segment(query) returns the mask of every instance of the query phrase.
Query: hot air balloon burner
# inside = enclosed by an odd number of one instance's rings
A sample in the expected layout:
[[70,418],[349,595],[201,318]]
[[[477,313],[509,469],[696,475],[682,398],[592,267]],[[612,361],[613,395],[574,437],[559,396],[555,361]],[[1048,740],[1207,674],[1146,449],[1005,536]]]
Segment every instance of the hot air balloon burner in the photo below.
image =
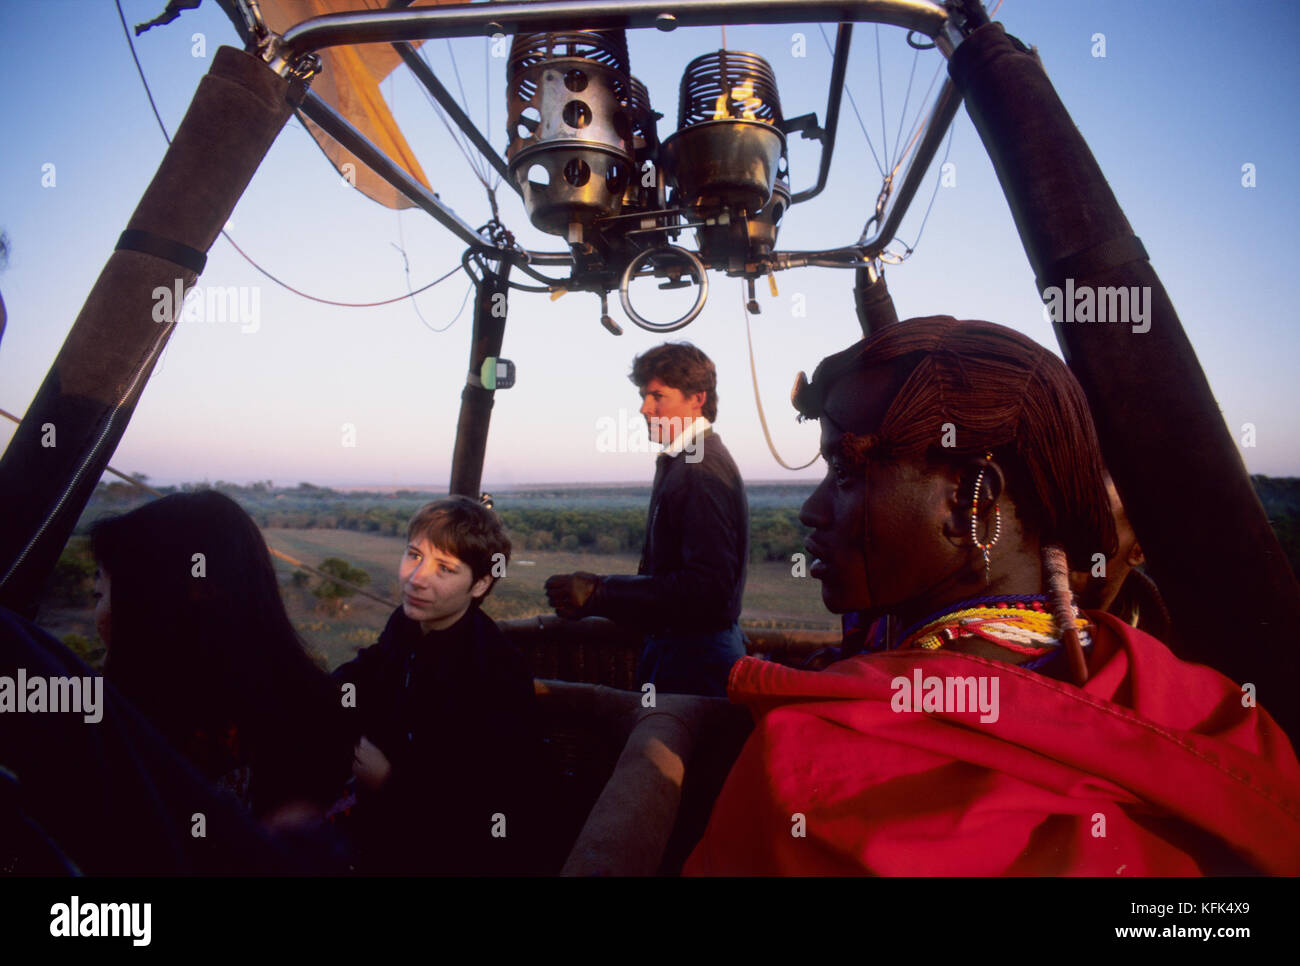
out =
[[727,212],[711,217],[696,229],[698,248],[707,265],[752,278],[770,271],[770,257],[775,249],[781,221],[791,202],[786,158],[783,154],[778,163],[778,172],[769,201],[757,212],[749,216],[743,212]]
[[632,124],[634,167],[623,198],[623,213],[663,209],[665,200],[665,182],[659,167],[660,145],[657,132],[657,120],[663,116],[652,109],[648,91],[643,83],[635,77],[630,77],[627,111]]
[[520,33],[514,38],[508,69],[508,172],[520,189],[531,222],[539,229],[580,243],[587,228],[598,218],[619,213],[634,175],[636,96],[629,72],[626,40],[623,30],[577,30],[564,32]]
[[763,57],[745,52],[722,50],[696,58],[688,64],[680,84],[678,130],[663,143],[662,162],[676,189],[675,202],[704,219],[724,213],[754,215],[764,208],[772,197],[779,159],[785,153],[786,141],[775,75]]

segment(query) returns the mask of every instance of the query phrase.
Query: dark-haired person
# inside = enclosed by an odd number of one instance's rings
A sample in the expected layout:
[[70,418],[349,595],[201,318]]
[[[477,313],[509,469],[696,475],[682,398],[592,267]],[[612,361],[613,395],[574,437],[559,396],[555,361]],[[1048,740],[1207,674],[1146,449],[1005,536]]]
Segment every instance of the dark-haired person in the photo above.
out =
[[1114,557],[1116,538],[1092,421],[1081,389],[1062,362],[1030,339],[1002,326],[937,317],[901,322],[822,362],[794,398],[802,416],[819,419],[827,475],[801,510],[825,603],[831,611],[894,615],[903,629],[880,649],[808,673],[750,659],[739,661],[729,679],[729,698],[750,708],[757,724],[715,805],[708,829],[686,866],[688,872],[934,875],[1063,874],[1114,876],[1300,871],[1300,767],[1284,732],[1240,687],[1211,668],[1180,662],[1162,643],[1105,612],[1078,612],[1068,590],[1068,568],[1085,569],[1095,552]]
[[268,551],[257,525],[233,500],[215,490],[168,495],[120,516],[100,520],[91,528],[91,549],[97,563],[95,623],[107,649],[105,675],[202,774],[227,788],[272,826],[322,813],[341,793],[348,777],[351,743],[339,698],[327,674],[313,663],[286,614]]
[[729,668],[745,651],[739,624],[748,558],[748,506],[740,471],[712,426],[717,414],[716,370],[710,358],[690,343],[666,343],[635,358],[630,379],[639,388],[652,442],[662,444],[650,499],[645,540],[637,576],[599,576],[585,572],[552,576],[546,583],[547,598],[562,618],[601,616],[645,628],[647,637],[638,670],[639,681],[652,683],[659,691],[724,696]]
[[[0,712],[15,711],[14,696],[13,681],[83,682],[80,694],[72,690],[73,705],[51,713],[0,713],[0,872],[8,876],[51,875],[182,875],[319,874],[343,871],[343,861],[318,834],[269,836],[242,805],[208,781],[116,689],[45,631],[0,606]],[[204,816],[203,836],[196,835],[195,813]],[[93,709],[85,704],[87,690],[94,694]]]
[[1090,610],[1107,611],[1173,647],[1171,618],[1156,584],[1139,568],[1146,560],[1114,483],[1108,472],[1104,479],[1117,533],[1117,552],[1099,568],[1096,564],[1097,556],[1088,571],[1072,571],[1070,577],[1071,588],[1080,606]]
[[521,655],[480,607],[510,559],[511,543],[494,511],[459,495],[422,506],[407,525],[407,545],[399,565],[402,605],[392,614],[377,643],[334,672],[352,714],[359,741],[354,770],[361,786],[356,814],[358,869],[365,872],[475,874],[534,871],[536,818],[546,803],[529,797],[541,746],[535,718],[533,682]]

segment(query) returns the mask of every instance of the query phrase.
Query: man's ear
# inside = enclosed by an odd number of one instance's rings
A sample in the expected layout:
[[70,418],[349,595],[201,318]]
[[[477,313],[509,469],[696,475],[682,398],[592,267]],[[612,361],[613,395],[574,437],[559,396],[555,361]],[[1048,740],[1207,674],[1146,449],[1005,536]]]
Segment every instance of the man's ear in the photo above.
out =
[[1134,542],[1127,555],[1126,561],[1132,568],[1145,564],[1145,556],[1139,543]]
[[475,599],[481,599],[491,587],[494,580],[493,576],[489,573],[484,575],[472,584],[470,589],[471,597]]
[[690,395],[690,404],[693,408],[698,406],[702,413],[702,411],[707,401],[707,392],[697,392]]

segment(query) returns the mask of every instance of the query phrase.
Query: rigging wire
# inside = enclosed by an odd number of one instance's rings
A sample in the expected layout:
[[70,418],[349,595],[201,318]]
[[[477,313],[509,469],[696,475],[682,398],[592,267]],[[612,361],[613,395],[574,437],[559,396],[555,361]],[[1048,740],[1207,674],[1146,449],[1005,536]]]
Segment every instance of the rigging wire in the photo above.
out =
[[[493,169],[459,125],[453,125],[441,106],[429,91],[421,83],[420,88],[426,100],[434,110],[476,178],[484,188],[494,221],[499,221],[499,210],[495,192],[503,180],[498,172],[493,179]],[[461,96],[460,107],[465,116],[469,117],[468,102],[450,41],[446,40]],[[433,74],[433,68],[422,46],[416,53]],[[485,47],[485,74],[490,78],[489,50]],[[490,85],[487,99],[490,103]],[[488,115],[490,131],[490,106]]]
[[[466,295],[463,299],[459,310],[449,323],[441,328],[433,326],[425,319],[414,299],[411,300],[411,304],[417,316],[425,327],[436,333],[445,332],[458,320],[464,309],[468,296],[468,288]],[[410,278],[409,261],[405,249],[397,244],[389,242],[402,256],[408,287],[410,287]],[[472,282],[469,288],[473,287]]]
[[[492,98],[491,81],[491,61],[490,50],[493,38],[485,36],[484,41],[485,99],[485,136],[490,140],[492,136],[491,113]],[[498,171],[492,183],[491,192],[494,196],[495,189],[500,186],[503,177]]]
[[926,91],[920,100],[912,126],[907,129],[913,131],[912,137],[899,159],[893,170],[896,172],[916,141],[932,115],[932,111],[927,114],[926,109],[930,99],[930,95],[943,69],[944,63],[940,63],[936,70]]
[[125,19],[120,0],[115,0],[116,7],[124,34],[133,59],[155,117],[166,141],[170,145],[171,139],[163,122],[145,77],[128,28]]
[[[864,123],[852,92],[846,80],[843,86],[844,93],[848,95],[850,103],[881,177],[885,177],[885,172],[870,136]],[[829,53],[833,53],[833,49],[827,36],[823,25],[818,24],[818,28]]]
[[254,261],[245,253],[223,229],[221,233],[232,246],[258,271],[272,281],[294,294],[314,302],[340,307],[359,308],[372,308],[395,303],[408,299],[433,287],[460,271],[461,267],[457,266],[425,285],[406,294],[383,300],[361,303],[345,302],[327,299],[311,295],[297,289],[273,275]]
[[[885,185],[882,196],[887,197],[893,179],[897,174],[915,146],[925,128],[933,117],[933,109],[926,113],[926,105],[943,66],[939,64],[924,95],[921,99],[912,126],[905,129],[913,131],[911,137],[893,162],[887,174],[881,164],[864,122],[859,111],[853,94],[846,81],[844,85],[844,91],[848,96],[854,112]],[[901,143],[901,133],[914,81],[915,69],[919,52],[914,54],[912,69],[900,117],[899,135],[896,139],[896,143]],[[877,53],[878,77],[881,99],[881,110],[882,132],[885,124],[883,97],[883,77],[879,76],[881,66],[878,28],[877,24]],[[828,51],[834,53],[823,26],[819,24],[819,30]],[[900,256],[895,256],[898,262],[910,255],[915,248],[915,244],[911,246],[904,245],[906,252]],[[933,196],[922,223],[922,230],[934,202]],[[952,130],[950,126],[949,137],[949,150],[951,146]],[[868,222],[868,227],[875,218],[874,215]],[[890,161],[886,148],[886,161]],[[919,243],[920,231],[915,242]],[[936,181],[936,195],[938,185]]]
[[[270,280],[294,294],[311,301],[340,307],[367,308],[390,304],[409,298],[434,286],[459,271],[459,267],[455,268],[419,289],[410,292],[408,276],[408,294],[384,300],[360,303],[331,300],[311,295],[300,290],[279,279],[255,261],[237,245],[224,227],[220,233],[241,256],[255,269]],[[133,41],[126,23],[120,0],[115,0],[120,22],[139,76],[161,132],[169,146],[173,141],[160,115],[134,46]]]
[[[454,74],[460,94],[460,106],[466,117],[469,118],[468,101],[450,38],[444,38],[452,65]],[[480,156],[474,158],[475,171],[480,174],[480,179],[486,188],[488,181],[486,160]]]
[[749,312],[747,308],[747,295],[745,283],[742,278],[740,285],[741,305],[745,323],[752,382],[757,411],[765,440],[771,454],[780,466],[788,470],[797,471],[813,465],[820,458],[820,452],[816,453],[807,463],[797,466],[787,463],[777,451],[770,433],[761,399],[755,361]]
[[877,57],[878,83],[878,90],[882,128],[882,151],[888,161],[889,156],[883,92],[883,64],[881,55],[879,26],[878,22],[875,26],[875,41]]
[[935,185],[929,202],[916,237],[911,245],[904,243],[905,251],[901,258],[906,258],[914,252],[918,245],[935,202],[943,176],[943,166],[947,163],[950,152],[955,131],[955,124],[950,126],[948,136],[948,141]]
[[919,51],[914,50],[914,54],[906,92],[903,105],[900,111],[899,123],[896,135],[895,144],[902,144],[902,137],[903,127],[915,75],[916,68],[919,57]]
[[[460,317],[467,303],[469,293],[474,287],[473,281],[467,288],[466,293],[457,312],[445,326],[439,327],[432,326],[425,318],[413,298],[411,304],[422,324],[432,332],[439,333],[447,331]],[[406,276],[409,288],[410,280],[409,261],[404,248],[395,243],[390,243],[402,256]],[[459,268],[453,269],[453,273],[460,270]]]
[[[399,244],[394,245],[402,256],[408,292],[412,294],[409,261],[405,250],[406,244],[404,236],[403,217],[403,209],[398,208],[394,210],[399,234]],[[448,324],[440,328],[430,325],[423,315],[416,300],[411,297],[411,306],[419,319],[424,326],[434,332],[443,332],[450,328],[459,318],[468,297],[468,293],[462,301],[460,309]],[[396,81],[395,74],[390,74],[388,99],[391,106],[395,111],[396,103]]]
[[[468,136],[457,125],[453,125],[441,106],[424,85],[420,83],[419,87],[428,102],[433,108],[477,179],[486,187],[488,180],[480,166],[476,150],[467,140]],[[416,53],[424,63],[432,74],[433,68],[422,46]],[[461,108],[464,110],[463,97]]]

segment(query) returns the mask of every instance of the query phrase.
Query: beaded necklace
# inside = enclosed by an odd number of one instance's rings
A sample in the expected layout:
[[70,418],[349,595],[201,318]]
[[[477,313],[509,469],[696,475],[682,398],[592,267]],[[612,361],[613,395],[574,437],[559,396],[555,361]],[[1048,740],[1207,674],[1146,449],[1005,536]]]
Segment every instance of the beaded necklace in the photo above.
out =
[[[902,635],[899,649],[915,648],[935,650],[962,638],[978,637],[1031,659],[1021,666],[1032,669],[1046,663],[1059,652],[1061,637],[1049,608],[1047,595],[1006,595],[1007,596],[973,598],[950,605],[942,611],[915,624]],[[1074,606],[1074,619],[1083,647],[1090,646],[1089,623]]]

